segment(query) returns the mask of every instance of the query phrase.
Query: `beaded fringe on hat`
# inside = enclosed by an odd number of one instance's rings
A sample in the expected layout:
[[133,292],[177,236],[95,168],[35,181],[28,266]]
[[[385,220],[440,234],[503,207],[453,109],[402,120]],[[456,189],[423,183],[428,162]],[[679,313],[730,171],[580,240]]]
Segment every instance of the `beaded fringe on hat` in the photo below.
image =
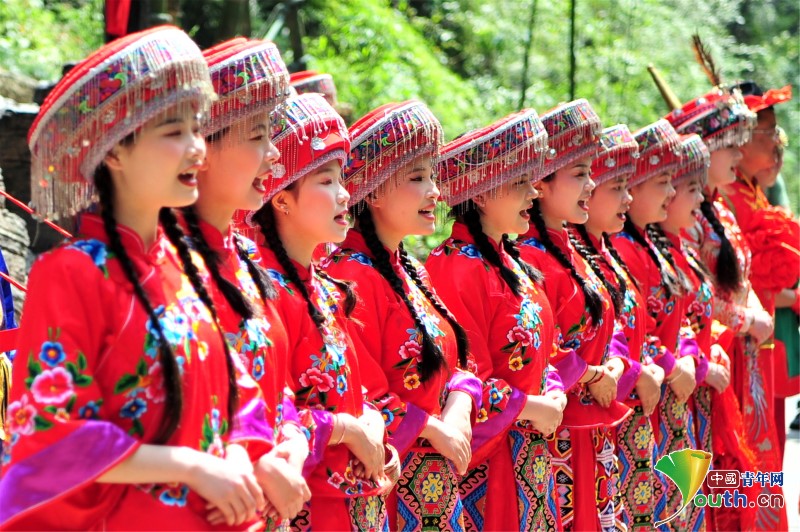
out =
[[600,143],[602,148],[594,157],[592,163],[592,179],[598,185],[634,172],[636,160],[639,156],[639,147],[627,125],[619,124],[603,130]]
[[681,162],[672,180],[673,187],[692,178],[699,177],[701,186],[705,186],[707,179],[707,175],[710,164],[710,152],[702,138],[699,135],[694,134],[687,136],[683,136],[681,144]]
[[549,149],[545,155],[544,171],[545,177],[583,158],[593,155],[600,147],[598,142],[602,127],[600,118],[585,99],[580,99],[549,111],[542,116],[548,135]]
[[661,119],[634,132],[634,136],[639,146],[639,157],[636,162],[636,169],[628,184],[628,188],[633,187],[661,174],[674,172],[680,163],[681,151],[681,140],[678,134],[667,120]]
[[133,134],[148,121],[180,104],[192,104],[199,113],[206,112],[214,96],[205,60],[196,44],[179,29],[167,29],[151,33],[127,46],[91,68],[82,80],[67,75],[61,83],[73,83],[54,103],[43,105],[44,114],[35,123],[28,140],[32,155],[31,170],[32,206],[40,216],[57,219],[74,215],[96,201],[93,179],[95,170],[109,151],[120,141]]

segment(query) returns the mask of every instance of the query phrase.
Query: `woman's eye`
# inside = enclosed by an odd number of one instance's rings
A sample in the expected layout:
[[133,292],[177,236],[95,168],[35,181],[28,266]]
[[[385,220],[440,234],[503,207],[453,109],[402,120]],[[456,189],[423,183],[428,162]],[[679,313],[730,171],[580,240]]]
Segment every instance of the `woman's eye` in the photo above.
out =
[[412,176],[410,179],[411,182],[421,182],[424,180],[423,176],[419,175],[415,175],[417,176]]

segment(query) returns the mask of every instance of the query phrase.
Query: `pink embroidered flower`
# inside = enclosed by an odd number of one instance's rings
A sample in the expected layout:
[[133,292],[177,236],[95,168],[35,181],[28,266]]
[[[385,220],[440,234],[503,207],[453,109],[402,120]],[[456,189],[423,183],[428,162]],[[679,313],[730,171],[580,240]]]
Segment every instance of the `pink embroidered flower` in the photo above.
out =
[[418,342],[414,341],[406,341],[401,347],[399,352],[402,359],[406,360],[413,358],[417,363],[421,363],[421,355],[422,347]]
[[688,309],[687,314],[693,316],[700,316],[704,315],[705,311],[704,307],[701,303],[696,300],[693,300]]
[[329,478],[328,483],[332,486],[338,488],[346,481],[339,472],[333,472]]
[[528,329],[522,327],[517,325],[507,333],[507,337],[508,341],[514,343],[518,343],[526,347],[530,346],[533,342],[534,338],[532,332]]
[[57,367],[52,369],[43,371],[34,380],[31,386],[31,391],[36,402],[55,405],[65,403],[73,394],[73,381],[72,377],[68,371],[62,367]]
[[13,434],[17,433],[23,435],[31,435],[35,430],[34,419],[37,413],[36,408],[28,402],[28,397],[26,393],[21,399],[10,404],[8,408],[7,415],[9,431]]
[[649,296],[647,300],[647,304],[648,312],[652,314],[658,314],[662,312],[664,308],[663,302],[659,299],[653,296]]
[[321,372],[318,368],[312,367],[302,374],[299,379],[300,384],[305,387],[316,387],[319,392],[324,393],[330,391],[334,386],[334,379],[329,374]]
[[147,377],[146,378],[148,384],[145,388],[145,391],[147,398],[157,403],[165,401],[165,396],[163,374],[161,363],[157,362],[149,368]]

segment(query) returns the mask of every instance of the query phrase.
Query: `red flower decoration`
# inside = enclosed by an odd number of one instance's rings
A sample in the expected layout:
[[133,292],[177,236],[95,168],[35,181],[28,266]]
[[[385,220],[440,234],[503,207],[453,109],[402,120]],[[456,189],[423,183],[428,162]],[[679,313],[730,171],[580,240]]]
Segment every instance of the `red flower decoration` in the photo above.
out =
[[522,327],[518,325],[511,330],[507,333],[507,338],[509,342],[515,343],[519,343],[524,346],[527,347],[533,343],[534,337],[531,331]]
[[330,375],[319,370],[318,368],[312,367],[302,374],[299,379],[300,384],[305,387],[316,387],[319,392],[324,393],[330,391],[334,386],[334,380]]
[[798,280],[800,268],[800,225],[782,208],[773,206],[755,211],[746,227],[741,227],[752,253],[751,281],[756,290],[775,291],[793,287]]

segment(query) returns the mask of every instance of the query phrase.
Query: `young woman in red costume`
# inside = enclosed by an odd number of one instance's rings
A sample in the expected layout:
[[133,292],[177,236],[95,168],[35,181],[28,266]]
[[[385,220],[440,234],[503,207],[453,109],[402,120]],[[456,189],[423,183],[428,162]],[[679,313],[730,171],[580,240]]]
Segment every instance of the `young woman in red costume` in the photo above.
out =
[[433,177],[442,135],[440,124],[425,105],[417,101],[380,106],[349,128],[353,144],[345,173],[345,185],[351,195],[350,203],[356,226],[324,264],[328,272],[340,279],[352,280],[359,300],[352,317],[364,348],[358,352],[365,387],[385,421],[390,443],[397,448],[403,467],[398,485],[388,501],[390,529],[419,530],[432,526],[443,530],[463,530],[464,526],[457,473],[465,473],[470,457],[471,415],[481,403],[481,384],[475,376],[458,368],[467,366],[468,347],[466,334],[431,288],[425,268],[403,249],[402,239],[409,234],[432,234],[436,228],[434,212],[439,192]]
[[[264,191],[263,183],[279,155],[270,138],[271,131],[269,113],[285,100],[288,86],[288,73],[275,44],[265,41],[249,41],[237,37],[204,52],[209,65],[212,82],[219,98],[212,106],[210,119],[205,124],[202,132],[207,140],[208,152],[206,163],[197,176],[200,195],[197,203],[182,210],[183,224],[193,247],[203,258],[213,279],[209,286],[218,311],[221,325],[230,346],[262,391],[265,403],[248,405],[253,411],[263,408],[271,428],[269,451],[257,463],[256,474],[271,506],[267,513],[277,520],[294,518],[311,494],[302,476],[302,465],[308,453],[307,440],[296,424],[297,415],[290,395],[285,394],[287,366],[290,354],[285,330],[274,304],[277,292],[266,271],[256,264],[261,260],[252,241],[232,230],[231,224],[236,210],[256,210],[261,207]],[[241,72],[250,73],[243,83]]]
[[[711,271],[715,295],[714,318],[727,328],[715,338],[731,358],[733,390],[740,401],[748,447],[757,453],[756,468],[760,471],[780,471],[782,466],[769,389],[770,383],[766,381],[763,364],[759,357],[759,346],[772,335],[772,317],[763,307],[749,281],[751,254],[746,240],[724,200],[717,193],[718,189],[734,182],[736,166],[742,157],[738,147],[749,139],[756,120],[754,114],[748,110],[738,92],[732,93],[719,89],[715,89],[667,115],[678,131],[684,133],[696,133],[702,137],[711,154],[711,163],[697,224],[685,232],[688,244],[696,249],[705,266]],[[787,529],[785,508],[758,507],[754,509],[744,508],[734,511],[719,512],[718,523],[725,528]],[[782,494],[782,487],[768,484],[759,488],[763,494]],[[737,458],[736,451],[714,456],[722,470],[724,461]]]
[[627,358],[616,355],[609,357],[607,351],[614,328],[614,310],[605,287],[570,242],[564,223],[584,223],[588,216],[588,199],[595,185],[590,176],[591,157],[598,151],[601,127],[599,118],[586,100],[576,100],[547,112],[542,119],[547,130],[550,149],[547,153],[543,179],[536,186],[539,196],[528,211],[532,222],[529,230],[520,235],[518,242],[521,258],[544,273],[544,290],[555,318],[557,350],[551,358],[561,377],[568,399],[562,422],[548,442],[551,453],[562,523],[569,530],[614,529],[616,491],[619,480],[615,450],[615,427],[631,413],[631,409],[617,400],[617,382],[628,367]]
[[444,147],[439,169],[445,198],[455,219],[450,237],[430,254],[427,263],[431,277],[441,296],[468,333],[478,375],[491,392],[485,399],[473,431],[473,460],[460,488],[469,514],[468,529],[515,530],[538,530],[559,528],[550,458],[544,436],[552,433],[558,425],[566,400],[557,382],[548,387],[549,357],[554,345],[553,317],[546,297],[538,285],[542,275],[522,262],[507,234],[524,232],[529,224],[526,210],[535,194],[532,184],[540,178],[547,135],[534,110],[525,110],[458,138]]
[[305,463],[305,473],[312,497],[292,523],[294,529],[336,530],[345,529],[382,529],[386,522],[383,493],[391,485],[384,473],[384,420],[366,397],[354,344],[359,339],[348,330],[355,299],[349,284],[332,278],[312,264],[312,253],[320,243],[343,241],[349,226],[347,207],[349,196],[342,183],[342,167],[350,148],[348,132],[341,118],[320,94],[305,94],[288,100],[284,111],[273,128],[273,141],[282,155],[266,182],[266,203],[244,220],[257,227],[262,263],[278,286],[277,308],[285,326],[291,354],[288,379],[299,410],[312,416],[315,429],[311,454]]
[[627,188],[628,180],[634,171],[639,149],[635,139],[625,125],[618,125],[604,130],[601,139],[602,149],[592,160],[592,178],[597,185],[588,201],[588,218],[585,224],[573,226],[571,236],[575,248],[588,263],[604,284],[611,297],[616,316],[615,333],[609,348],[611,353],[627,357],[629,366],[620,378],[617,387],[617,399],[627,404],[633,411],[632,415],[621,422],[617,428],[617,454],[619,459],[620,480],[618,495],[624,502],[616,510],[619,529],[648,530],[653,528],[654,502],[661,489],[660,484],[653,474],[655,441],[653,428],[650,417],[660,401],[663,370],[647,358],[645,338],[647,314],[646,303],[618,253],[611,243],[610,236],[621,231],[632,199]]
[[[652,420],[656,431],[656,461],[673,451],[697,447],[694,431],[692,406],[689,400],[696,385],[697,366],[702,365],[691,330],[684,339],[680,338],[681,327],[685,324],[688,290],[680,284],[678,274],[652,243],[646,232],[646,225],[665,220],[667,213],[665,209],[675,194],[671,184],[672,175],[681,161],[680,138],[668,122],[662,120],[636,131],[634,135],[640,147],[640,154],[629,187],[632,200],[622,232],[611,238],[646,300],[646,306],[649,317],[646,328],[648,355],[664,370],[666,383],[661,402]],[[672,516],[680,509],[681,495],[674,483],[659,475],[663,488],[655,497],[655,520],[662,520]],[[691,528],[703,518],[702,508],[691,505],[688,510],[669,523],[679,529]]]
[[252,404],[247,394],[257,387],[238,390],[235,363],[216,324],[215,310],[190,251],[181,239],[175,215],[167,207],[183,207],[197,200],[196,176],[206,152],[197,116],[207,108],[213,93],[205,61],[194,43],[178,28],[163,27],[128,36],[105,46],[70,71],[47,98],[31,130],[33,204],[42,216],[60,218],[88,207],[97,194],[97,214],[81,214],[76,237],[39,258],[32,269],[19,339],[9,415],[12,442],[3,458],[4,470],[0,491],[0,525],[7,528],[64,528],[209,529],[208,513],[218,510],[226,527],[260,527],[256,514],[265,503],[245,450],[231,443],[240,438],[254,444],[250,458],[259,458],[255,450],[267,426],[263,415],[236,407]]

